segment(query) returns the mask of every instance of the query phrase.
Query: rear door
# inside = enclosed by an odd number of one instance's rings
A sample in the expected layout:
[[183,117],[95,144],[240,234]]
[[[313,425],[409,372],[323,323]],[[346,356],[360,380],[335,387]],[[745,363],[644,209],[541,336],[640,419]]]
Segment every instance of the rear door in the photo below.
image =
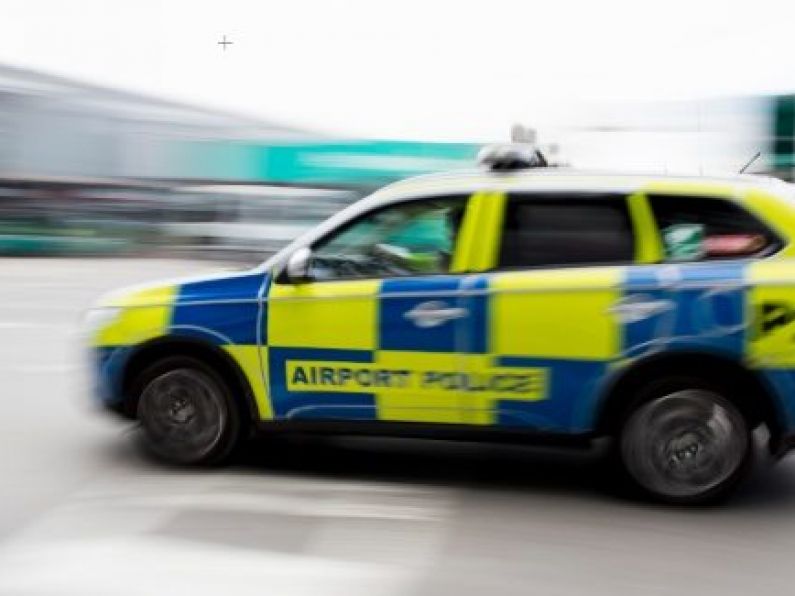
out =
[[764,281],[772,272],[773,279],[779,277],[775,259],[758,259],[780,250],[784,244],[767,225],[729,196],[663,190],[649,193],[647,198],[662,241],[664,264],[633,268],[626,284],[627,300],[651,302],[669,306],[639,321],[628,323],[625,338],[625,355],[632,358],[640,358],[665,350],[682,350],[714,354],[735,359],[749,357],[752,362],[769,359],[776,351],[792,343],[792,328],[775,323],[791,320],[788,306],[791,289],[777,284],[766,288]]
[[483,288],[474,294],[484,296],[488,313],[487,350],[472,370],[472,376],[480,376],[488,385],[484,390],[468,392],[473,424],[531,428],[539,431],[572,432],[586,429],[609,365],[621,356],[623,328],[612,310],[620,303],[626,268],[644,255],[641,247],[635,245],[635,221],[630,214],[630,200],[623,195],[598,193],[510,193],[503,199],[493,272],[480,276],[475,283]]

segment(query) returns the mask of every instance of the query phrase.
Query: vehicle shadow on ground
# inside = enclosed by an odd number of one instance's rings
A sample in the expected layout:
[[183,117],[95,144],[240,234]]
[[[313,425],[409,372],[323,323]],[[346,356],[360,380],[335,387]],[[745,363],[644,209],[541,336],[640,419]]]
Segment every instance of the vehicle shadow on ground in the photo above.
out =
[[[486,491],[520,492],[535,495],[575,495],[588,499],[606,501],[618,500],[658,507],[626,486],[610,465],[608,443],[591,450],[568,450],[507,445],[479,444],[413,439],[285,436],[254,441],[239,452],[232,465],[239,470],[266,474],[295,475],[335,479],[392,482]],[[761,456],[750,478],[731,499],[718,506],[745,509],[778,507],[795,511],[795,457],[774,466]]]
[[253,469],[283,473],[296,473],[326,476],[439,485],[529,488],[555,487],[560,489],[583,490],[592,485],[598,462],[595,456],[579,452],[570,452],[548,449],[540,450],[514,446],[462,443],[429,440],[349,437],[307,437],[291,436],[253,442],[237,456],[236,464]]
[[[589,451],[401,438],[281,435],[252,441],[241,447],[228,465],[206,471],[210,473],[240,473],[251,475],[309,478],[316,480],[382,482],[487,492],[516,493],[542,497],[570,497],[593,502],[612,502],[658,508],[666,506],[651,502],[624,486],[610,466],[607,443]],[[768,513],[773,509],[779,509],[784,513],[795,513],[795,454],[776,464],[760,455],[750,477],[728,501],[716,504],[719,509],[761,510]],[[170,466],[153,460],[141,445],[137,432],[129,428],[128,441],[121,440],[104,452],[114,466],[194,474],[198,469]]]

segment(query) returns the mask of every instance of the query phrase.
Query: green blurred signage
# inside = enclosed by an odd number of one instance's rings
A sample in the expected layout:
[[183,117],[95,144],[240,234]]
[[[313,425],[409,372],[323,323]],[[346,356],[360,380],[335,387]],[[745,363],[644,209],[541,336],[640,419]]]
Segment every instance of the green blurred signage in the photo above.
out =
[[773,139],[772,148],[774,169],[781,171],[795,169],[795,95],[784,95],[773,98]]
[[180,144],[176,165],[184,177],[249,180],[259,182],[344,184],[379,184],[410,176],[439,171],[472,168],[480,145],[464,143],[430,143],[395,141],[367,141],[263,144],[207,141]]

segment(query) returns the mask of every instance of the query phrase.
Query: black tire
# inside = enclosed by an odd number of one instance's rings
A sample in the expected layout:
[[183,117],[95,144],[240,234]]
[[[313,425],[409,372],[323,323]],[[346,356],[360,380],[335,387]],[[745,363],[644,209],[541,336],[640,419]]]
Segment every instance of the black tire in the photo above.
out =
[[616,456],[622,468],[623,476],[642,492],[656,500],[676,504],[703,504],[717,502],[727,497],[750,470],[754,452],[751,426],[733,400],[730,391],[714,384],[696,378],[665,378],[649,383],[636,394],[633,406],[624,415],[616,443]]
[[220,463],[230,455],[242,437],[243,415],[226,382],[210,367],[195,358],[175,356],[162,359],[149,366],[138,377],[134,385],[134,396],[137,401],[137,413],[144,447],[157,458],[168,463],[182,465],[210,465]]

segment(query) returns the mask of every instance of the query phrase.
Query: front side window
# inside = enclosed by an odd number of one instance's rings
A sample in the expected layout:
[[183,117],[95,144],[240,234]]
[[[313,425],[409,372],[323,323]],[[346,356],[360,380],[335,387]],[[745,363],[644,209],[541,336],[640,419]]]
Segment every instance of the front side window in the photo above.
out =
[[317,243],[313,250],[312,277],[317,280],[372,278],[435,274],[449,271],[455,246],[455,242],[466,205],[466,197],[417,200],[390,206],[369,213]]
[[730,200],[702,197],[651,195],[649,199],[662,238],[666,261],[691,261],[733,258],[772,253],[779,247],[780,241],[764,224],[739,205]]
[[609,195],[584,196],[580,195],[518,195],[509,196],[505,214],[498,267],[503,268],[517,268],[551,266],[569,266],[633,262],[634,256],[634,238],[626,201],[623,196]]

